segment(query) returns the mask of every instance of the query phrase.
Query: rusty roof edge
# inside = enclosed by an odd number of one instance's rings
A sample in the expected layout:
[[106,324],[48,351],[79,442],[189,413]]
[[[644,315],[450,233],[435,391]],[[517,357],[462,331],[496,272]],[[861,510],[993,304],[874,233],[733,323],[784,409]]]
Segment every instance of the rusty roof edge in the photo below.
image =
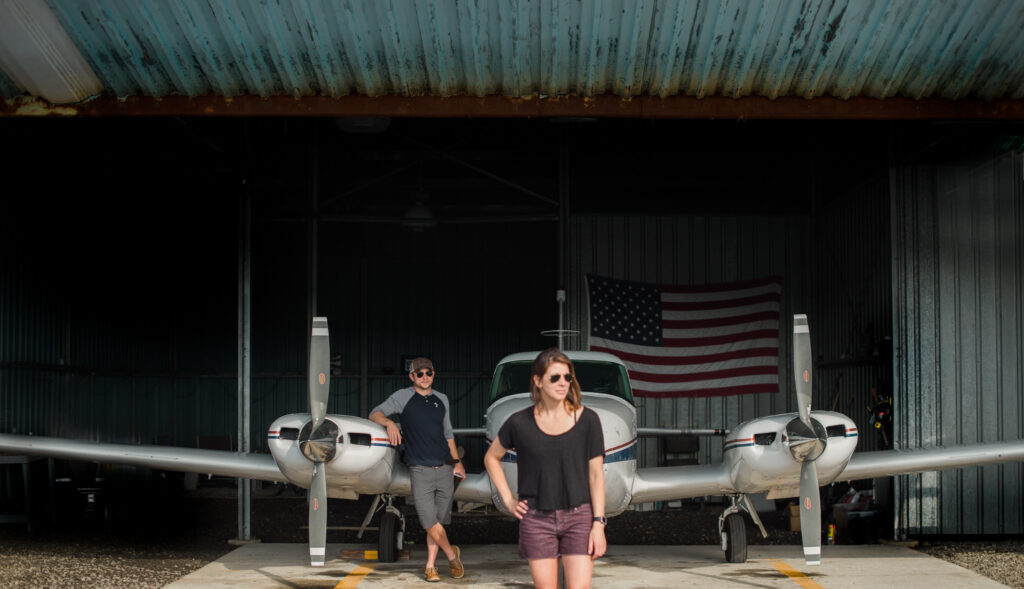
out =
[[592,97],[576,96],[514,98],[498,95],[479,97],[465,95],[452,97],[348,96],[343,97],[239,96],[229,98],[213,95],[194,97],[175,96],[162,98],[132,97],[124,99],[100,97],[74,105],[55,105],[39,98],[21,97],[0,101],[0,117],[32,117],[36,116],[81,117],[130,116],[300,117],[304,116],[457,118],[468,117],[515,118],[584,117],[610,118],[725,119],[921,120],[1024,120],[1024,99],[914,99],[898,97],[882,99],[863,97],[844,99],[829,97],[808,98],[788,96],[772,99],[756,96],[735,98],[716,96],[700,98],[685,96],[623,98],[612,93]]

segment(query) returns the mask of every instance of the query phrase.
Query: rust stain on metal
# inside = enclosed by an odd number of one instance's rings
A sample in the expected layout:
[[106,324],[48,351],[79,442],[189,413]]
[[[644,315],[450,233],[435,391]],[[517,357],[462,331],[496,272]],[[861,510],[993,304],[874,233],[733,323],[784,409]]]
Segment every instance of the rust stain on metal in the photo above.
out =
[[31,97],[21,98],[8,99],[4,101],[5,105],[10,112],[6,112],[0,111],[0,116],[7,114],[15,116],[35,117],[54,116],[77,116],[79,113],[77,108],[73,106],[63,105],[54,105],[42,99]]
[[689,96],[638,96],[627,98],[610,94],[596,96],[564,95],[553,97],[534,96],[519,98],[495,95],[483,97],[463,95],[446,97],[348,96],[337,98],[318,96],[297,99],[289,95],[266,97],[247,95],[229,98],[213,95],[194,97],[170,96],[159,99],[144,97],[115,98],[103,97],[72,106],[57,106],[38,99],[19,98],[0,102],[0,116],[153,116],[290,117],[313,116],[408,117],[486,117],[519,118],[585,116],[613,118],[734,119],[913,120],[1019,120],[1024,119],[1024,101],[1014,100],[872,98],[798,97],[788,96],[771,99],[755,96],[735,98],[720,96],[700,98]]

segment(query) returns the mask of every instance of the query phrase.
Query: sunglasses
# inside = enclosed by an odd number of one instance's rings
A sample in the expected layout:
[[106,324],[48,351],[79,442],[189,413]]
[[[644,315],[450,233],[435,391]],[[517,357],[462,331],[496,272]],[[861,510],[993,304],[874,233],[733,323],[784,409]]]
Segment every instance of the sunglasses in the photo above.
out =
[[422,370],[420,371],[412,373],[417,377],[415,378],[420,378],[424,376],[425,375],[429,377],[433,377],[434,373],[432,370],[426,370],[424,371]]
[[563,376],[567,383],[571,384],[574,379],[573,374],[554,374],[549,377],[549,381],[553,384],[558,382]]

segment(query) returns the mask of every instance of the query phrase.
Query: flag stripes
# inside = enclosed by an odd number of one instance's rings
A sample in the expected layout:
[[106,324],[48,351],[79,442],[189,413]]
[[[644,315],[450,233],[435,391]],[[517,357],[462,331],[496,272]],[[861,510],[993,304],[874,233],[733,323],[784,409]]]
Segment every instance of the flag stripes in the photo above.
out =
[[635,395],[655,397],[691,396],[713,396],[778,391],[778,357],[781,296],[781,278],[775,277],[725,284],[691,286],[657,285],[587,275],[590,321],[590,350],[613,353],[626,363]]

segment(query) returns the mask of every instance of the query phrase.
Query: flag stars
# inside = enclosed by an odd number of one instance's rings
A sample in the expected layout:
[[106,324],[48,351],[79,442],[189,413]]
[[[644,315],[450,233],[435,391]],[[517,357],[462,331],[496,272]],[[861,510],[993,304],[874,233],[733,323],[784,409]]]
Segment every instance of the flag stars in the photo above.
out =
[[656,285],[640,283],[632,283],[599,277],[589,276],[590,312],[593,318],[592,335],[626,343],[654,346],[661,346],[661,322],[660,291]]

